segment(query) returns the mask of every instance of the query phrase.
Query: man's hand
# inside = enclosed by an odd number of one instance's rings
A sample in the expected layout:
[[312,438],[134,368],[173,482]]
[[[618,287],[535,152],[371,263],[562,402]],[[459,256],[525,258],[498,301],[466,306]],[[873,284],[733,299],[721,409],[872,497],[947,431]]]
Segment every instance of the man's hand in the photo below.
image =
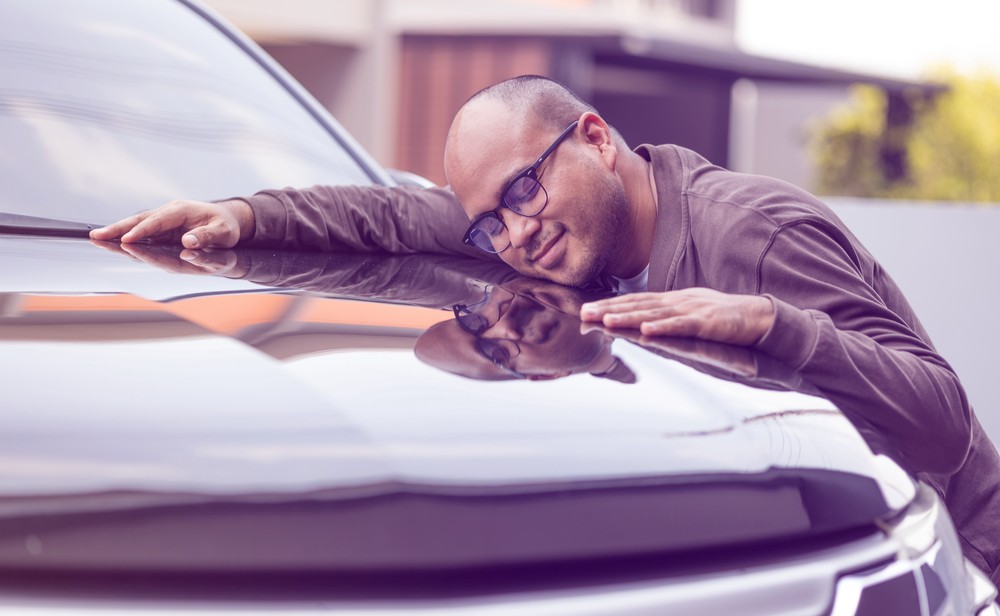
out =
[[210,248],[232,248],[242,239],[248,239],[253,235],[255,219],[251,208],[242,200],[233,200],[216,203],[178,200],[155,209],[135,215],[99,229],[91,230],[90,237],[96,240],[112,240],[118,238],[123,243],[133,243],[143,240],[158,242],[175,242],[179,240],[187,249]]
[[770,329],[774,319],[775,308],[768,298],[760,296],[727,294],[704,288],[692,288],[677,291],[628,294],[585,304],[581,308],[582,321],[599,322],[609,328],[638,328],[643,336],[672,336],[689,337],[741,345],[753,345]]

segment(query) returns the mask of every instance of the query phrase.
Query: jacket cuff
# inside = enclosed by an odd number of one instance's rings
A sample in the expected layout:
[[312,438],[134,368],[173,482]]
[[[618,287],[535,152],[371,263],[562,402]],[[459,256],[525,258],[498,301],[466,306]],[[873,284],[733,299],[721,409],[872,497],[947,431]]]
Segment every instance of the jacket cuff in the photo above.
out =
[[812,357],[819,339],[819,327],[810,311],[799,309],[767,293],[775,308],[775,318],[770,328],[756,344],[755,348],[781,361],[794,369],[800,368]]
[[281,243],[287,237],[288,223],[287,211],[283,203],[276,195],[266,192],[260,192],[250,197],[239,197],[252,209],[254,216],[254,232],[252,237],[240,243],[254,245]]

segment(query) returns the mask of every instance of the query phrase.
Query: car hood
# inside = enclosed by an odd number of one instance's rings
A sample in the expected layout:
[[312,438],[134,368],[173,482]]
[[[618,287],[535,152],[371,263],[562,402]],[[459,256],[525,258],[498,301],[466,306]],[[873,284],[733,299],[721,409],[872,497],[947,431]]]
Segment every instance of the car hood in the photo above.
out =
[[376,259],[246,251],[237,256],[250,281],[173,273],[78,240],[0,237],[0,346],[3,354],[4,412],[0,417],[0,564],[46,567],[125,568],[367,568],[442,567],[662,553],[825,535],[865,527],[895,514],[913,497],[913,483],[897,465],[872,451],[844,415],[821,397],[749,385],[620,339],[607,341],[611,355],[629,374],[586,372],[545,380],[476,380],[434,366],[413,349],[424,332],[452,321],[449,301],[479,283],[463,269]]

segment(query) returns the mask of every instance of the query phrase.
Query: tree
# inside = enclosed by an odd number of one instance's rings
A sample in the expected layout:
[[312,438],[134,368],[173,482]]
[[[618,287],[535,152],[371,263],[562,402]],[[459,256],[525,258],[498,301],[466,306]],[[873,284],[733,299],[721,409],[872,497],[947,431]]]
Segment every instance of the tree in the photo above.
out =
[[[913,121],[908,130],[894,134],[887,134],[886,114],[888,105],[885,92],[873,86],[854,86],[848,105],[835,110],[818,125],[812,145],[812,152],[818,168],[818,192],[830,195],[901,198],[927,200],[1000,202],[1000,79],[988,74],[962,75],[952,71],[940,71],[934,80],[945,84],[948,89],[930,100],[909,100],[914,109]],[[891,179],[882,164],[886,143],[899,142],[905,153],[905,175]]]
[[817,191],[821,194],[865,197],[882,196],[888,189],[888,183],[879,163],[882,139],[884,133],[887,102],[883,91],[873,86],[857,85],[852,88],[849,102],[835,109],[818,126],[811,144],[812,153],[817,169]]

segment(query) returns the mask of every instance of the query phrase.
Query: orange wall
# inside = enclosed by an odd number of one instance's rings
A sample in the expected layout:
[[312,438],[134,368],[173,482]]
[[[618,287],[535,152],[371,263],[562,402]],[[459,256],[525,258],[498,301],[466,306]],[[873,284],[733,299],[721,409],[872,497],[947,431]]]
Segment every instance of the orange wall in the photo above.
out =
[[507,78],[525,74],[549,74],[552,62],[552,44],[540,39],[501,37],[469,37],[411,36],[402,38],[396,153],[395,167],[419,174],[439,184],[445,184],[443,161],[445,140],[452,118],[461,105],[473,94],[485,87]]

